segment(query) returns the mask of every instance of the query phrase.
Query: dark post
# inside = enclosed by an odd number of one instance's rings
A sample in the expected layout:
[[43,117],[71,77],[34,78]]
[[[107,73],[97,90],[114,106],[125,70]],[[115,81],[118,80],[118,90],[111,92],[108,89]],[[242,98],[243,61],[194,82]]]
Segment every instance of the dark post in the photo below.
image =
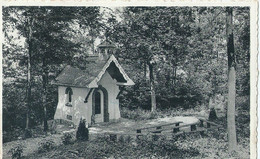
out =
[[141,130],[142,129],[137,129],[136,134],[137,132],[136,139],[138,139],[139,141],[140,137],[141,135],[142,137]]
[[159,138],[160,137],[156,134],[154,134],[153,136],[152,134],[153,141],[157,141]]
[[201,130],[200,135],[203,137],[205,135],[203,130],[202,132]]
[[195,125],[191,125],[191,131],[195,131],[196,129],[196,125],[194,124]]
[[210,128],[211,127],[210,123],[207,123],[207,128]]
[[117,138],[117,135],[115,134],[110,134],[110,140],[116,142]]
[[200,127],[201,127],[205,126],[203,124],[203,120],[200,120]]
[[179,132],[179,128],[173,128],[173,133],[175,133]]

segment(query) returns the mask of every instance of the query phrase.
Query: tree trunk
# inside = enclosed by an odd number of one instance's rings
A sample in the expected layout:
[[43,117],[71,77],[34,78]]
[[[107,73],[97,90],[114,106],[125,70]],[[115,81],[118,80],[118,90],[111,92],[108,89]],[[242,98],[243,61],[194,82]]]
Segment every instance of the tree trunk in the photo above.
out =
[[232,14],[232,9],[231,7],[227,7],[226,11],[227,11],[226,27],[227,39],[227,44],[228,64],[228,99],[227,118],[228,140],[228,146],[229,152],[236,150],[237,148],[236,130],[235,123],[235,104],[236,90],[235,86],[236,80],[236,75],[235,66],[236,62],[235,60],[234,41],[233,33]]
[[94,37],[93,29],[91,27],[91,36],[92,50],[93,54],[95,54],[95,45],[94,42],[95,44],[94,40],[95,42]]
[[154,80],[153,69],[153,65],[149,63],[148,65],[149,67],[148,66],[149,70],[150,83],[151,95],[151,110],[152,112],[156,111],[156,97],[154,85]]
[[177,71],[177,67],[176,62],[173,66],[173,88],[172,86],[173,90],[173,94],[176,95],[176,90],[175,87],[176,89],[176,85]]
[[32,19],[29,19],[28,22],[29,31],[28,36],[27,43],[28,41],[28,53],[29,53],[27,61],[27,106],[26,123],[26,129],[30,128],[29,127],[30,116],[31,102],[31,64],[32,48],[32,30],[31,25],[32,27],[31,23],[32,25]]
[[177,50],[178,51],[174,46],[174,53],[173,51],[175,59],[172,61],[173,65],[173,94],[176,95],[176,89],[174,88],[176,88],[177,74],[177,70],[178,56]]
[[144,73],[145,85],[146,87],[149,86],[150,77],[149,70],[149,65],[146,64],[148,63],[144,63]]
[[44,131],[47,131],[48,130],[47,115],[47,107],[46,109],[47,101],[47,92],[48,76],[48,70],[47,66],[46,59],[47,58],[43,57],[43,66],[42,64],[43,72],[42,76],[43,82],[43,88],[42,101],[44,112]]

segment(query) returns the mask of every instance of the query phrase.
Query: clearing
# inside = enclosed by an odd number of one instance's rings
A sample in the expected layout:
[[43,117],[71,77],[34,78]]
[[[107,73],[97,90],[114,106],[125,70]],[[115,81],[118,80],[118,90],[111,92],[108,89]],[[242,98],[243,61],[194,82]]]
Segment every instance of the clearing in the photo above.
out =
[[[89,127],[90,136],[90,140],[91,140],[97,135],[95,134],[114,133],[136,133],[136,129],[139,128],[162,124],[172,123],[178,121],[182,121],[184,125],[185,124],[187,124],[196,123],[200,121],[196,118],[194,117],[184,116],[186,117],[180,116],[176,117],[169,117],[159,118],[150,120],[136,121],[138,122],[131,120],[122,118],[117,122],[106,123],[94,124],[96,125],[90,128]],[[8,152],[11,148],[16,146],[16,145],[20,144],[24,146],[24,149],[23,156],[27,156],[29,155],[37,152],[39,146],[38,143],[44,139],[50,139],[54,141],[57,146],[62,144],[61,139],[63,133],[59,133],[57,134],[48,134],[50,135],[34,138],[29,138],[25,140],[20,140],[9,142],[3,144],[3,158],[11,158],[10,154],[8,154]]]

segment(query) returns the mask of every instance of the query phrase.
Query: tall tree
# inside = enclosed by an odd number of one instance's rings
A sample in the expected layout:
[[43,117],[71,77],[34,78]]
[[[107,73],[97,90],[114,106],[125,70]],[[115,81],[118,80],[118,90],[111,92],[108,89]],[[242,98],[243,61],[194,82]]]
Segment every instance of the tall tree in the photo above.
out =
[[31,97],[31,85],[32,81],[31,76],[31,60],[33,48],[32,47],[32,30],[31,26],[33,25],[33,18],[29,18],[27,19],[28,31],[27,38],[26,38],[28,45],[28,50],[27,67],[27,108],[26,125],[26,129],[30,128],[29,127],[29,123],[31,107],[32,98]]
[[[117,56],[121,58],[135,60],[141,63],[145,71],[148,67],[149,76],[147,76],[149,80],[151,103],[151,110],[154,111],[156,110],[156,98],[154,82],[155,78],[154,77],[154,70],[156,58],[156,54],[158,54],[159,47],[158,38],[158,33],[156,29],[157,27],[155,16],[157,8],[135,7],[128,7],[124,9],[122,15],[124,20],[118,24],[114,29],[106,34],[113,36],[113,41],[117,42],[121,47],[123,43],[123,48],[121,48],[121,53]],[[147,17],[151,16],[151,18]]]
[[235,109],[236,89],[236,69],[235,71],[236,64],[234,44],[233,27],[233,17],[232,19],[233,14],[233,10],[231,7],[227,7],[226,10],[226,24],[227,44],[228,64],[228,99],[227,118],[228,140],[228,147],[229,151],[232,151],[237,149],[236,129],[235,122]]
[[[17,25],[17,21],[13,18],[13,13],[15,9],[11,7],[3,7],[3,31],[4,35],[3,48],[2,52],[3,54],[3,110],[3,131],[9,130],[13,130],[11,129],[18,126],[26,127],[26,115],[28,111],[28,107],[26,99],[27,77],[27,65],[18,65],[25,56],[27,59],[27,48],[23,45],[24,39],[19,36],[14,35],[15,31],[14,31]],[[22,125],[20,121],[24,121]]]
[[128,7],[123,9],[122,19],[115,28],[112,35],[113,37],[113,41],[117,42],[121,47],[120,54],[117,55],[125,59],[132,59],[131,63],[137,62],[143,72],[145,78],[147,78],[150,94],[151,111],[155,111],[157,106],[156,99],[156,91],[158,83],[157,78],[162,78],[159,76],[165,76],[159,73],[163,73],[167,71],[157,71],[164,67],[160,62],[164,63],[165,61],[170,66],[172,71],[168,72],[168,77],[170,85],[169,87],[174,89],[174,83],[177,79],[171,80],[171,78],[176,76],[177,65],[184,61],[183,58],[187,52],[186,48],[183,44],[188,42],[187,37],[189,34],[190,17],[184,16],[185,14],[189,14],[190,8],[178,8],[156,7]]
[[[70,26],[72,19],[75,19],[73,8],[67,7],[7,7],[3,10],[8,13],[5,18],[9,21],[15,22],[12,32],[13,31],[17,30],[19,37],[24,37],[27,47],[28,56],[24,56],[24,64],[27,60],[28,71],[27,74],[28,80],[27,103],[28,107],[31,107],[32,100],[30,96],[31,82],[32,74],[31,70],[33,69],[34,77],[42,77],[42,101],[44,116],[44,128],[45,132],[48,129],[47,124],[47,95],[48,75],[50,70],[50,66],[59,64],[63,62],[69,62],[78,45],[71,41],[68,35],[72,30]],[[27,122],[26,127],[29,127],[29,115],[27,112]],[[5,25],[11,25],[9,23]]]

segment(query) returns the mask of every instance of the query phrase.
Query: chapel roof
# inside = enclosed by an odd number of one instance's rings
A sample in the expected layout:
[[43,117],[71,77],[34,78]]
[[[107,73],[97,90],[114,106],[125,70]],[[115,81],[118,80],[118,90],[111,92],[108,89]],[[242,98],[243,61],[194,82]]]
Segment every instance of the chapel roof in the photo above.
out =
[[107,39],[103,41],[96,47],[101,48],[116,48],[116,45],[109,40]]
[[93,88],[98,86],[98,83],[101,78],[106,71],[110,74],[111,77],[117,80],[119,86],[120,85],[134,85],[134,83],[127,75],[114,56],[115,55],[111,55],[109,59],[105,60],[97,60],[96,62],[88,63],[85,70],[82,70],[78,68],[70,66],[70,65],[66,66],[63,70],[53,82],[52,80],[52,84],[56,85],[78,87],[84,87]]

